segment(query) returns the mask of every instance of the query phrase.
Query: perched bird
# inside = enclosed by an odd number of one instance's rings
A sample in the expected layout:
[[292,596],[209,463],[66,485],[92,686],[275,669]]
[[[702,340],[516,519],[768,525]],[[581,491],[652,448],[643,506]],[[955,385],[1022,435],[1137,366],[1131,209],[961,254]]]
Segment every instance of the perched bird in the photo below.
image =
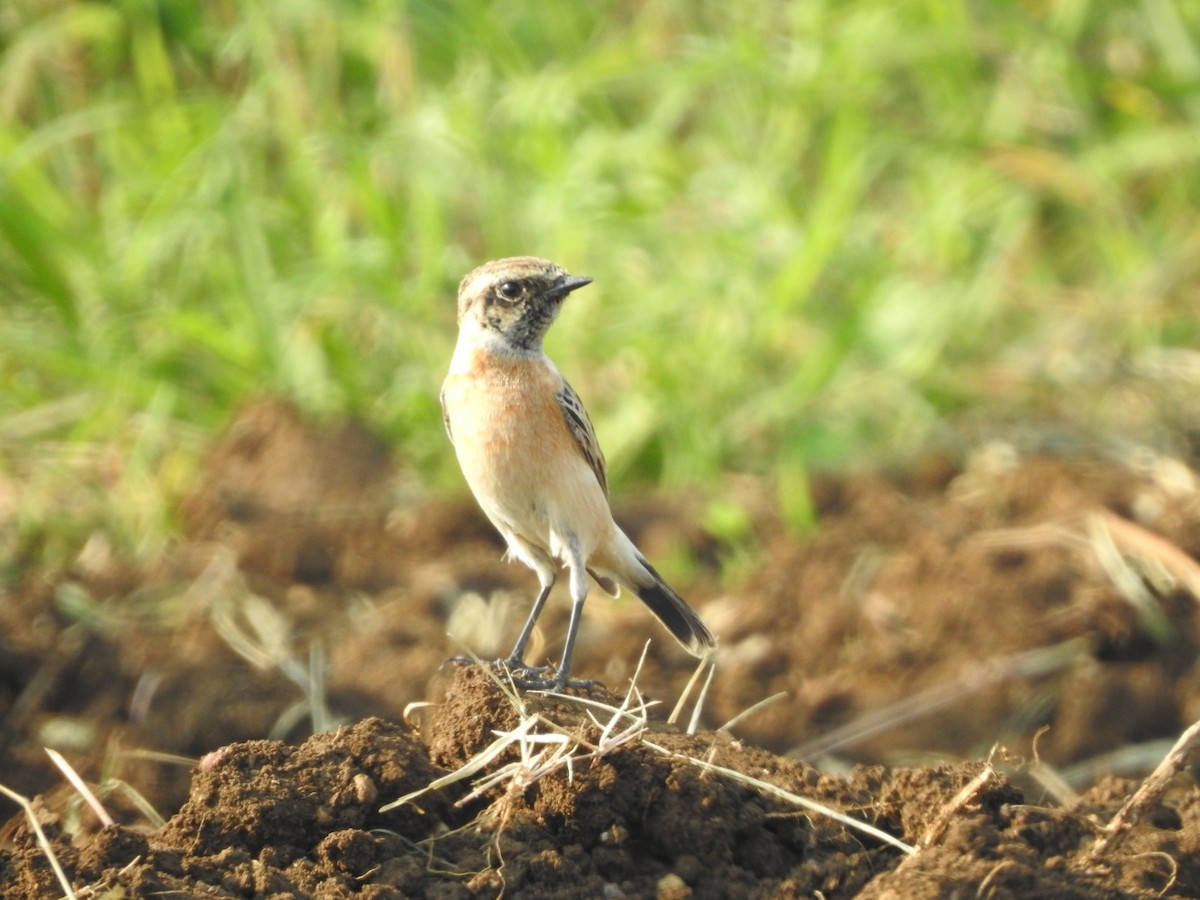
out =
[[[606,465],[584,404],[543,350],[543,339],[569,294],[591,282],[590,278],[571,275],[555,264],[535,257],[514,257],[489,262],[473,270],[461,281],[458,294],[458,340],[441,394],[444,422],[465,478],[480,506],[508,544],[508,553],[535,571],[541,588],[509,658],[497,662],[507,666],[520,686],[559,690],[570,684],[571,657],[591,576],[609,595],[618,596],[620,584],[629,587],[691,654],[704,658],[716,646],[715,638],[685,601],[671,589],[614,521],[608,504]],[[572,608],[564,647],[557,671],[524,663],[525,647],[562,565],[569,571]]]

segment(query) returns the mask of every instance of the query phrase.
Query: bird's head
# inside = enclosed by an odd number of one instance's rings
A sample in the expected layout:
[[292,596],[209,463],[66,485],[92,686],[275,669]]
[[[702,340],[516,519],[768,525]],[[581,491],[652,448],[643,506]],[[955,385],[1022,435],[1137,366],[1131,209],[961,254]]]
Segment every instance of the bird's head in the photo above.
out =
[[466,275],[460,283],[458,295],[458,320],[460,329],[471,329],[488,340],[500,339],[514,351],[539,352],[545,334],[559,313],[564,299],[571,292],[590,283],[592,278],[571,275],[555,263],[535,257],[511,257],[486,263]]

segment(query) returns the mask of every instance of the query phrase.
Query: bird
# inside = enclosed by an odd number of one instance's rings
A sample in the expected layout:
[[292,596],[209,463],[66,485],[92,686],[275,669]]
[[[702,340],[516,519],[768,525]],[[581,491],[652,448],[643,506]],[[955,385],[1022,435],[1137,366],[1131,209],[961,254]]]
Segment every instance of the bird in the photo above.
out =
[[[507,543],[507,556],[523,563],[535,572],[541,587],[510,655],[494,664],[505,668],[518,686],[556,692],[595,683],[570,679],[572,656],[591,579],[614,598],[623,586],[631,589],[690,654],[707,660],[718,642],[694,610],[673,590],[615,522],[609,505],[606,463],[584,403],[543,349],[543,339],[571,293],[593,282],[589,277],[572,275],[557,264],[537,257],[521,256],[490,261],[472,270],[460,282],[457,300],[458,337],[440,396],[444,424],[466,481],[479,506]],[[524,658],[526,645],[561,569],[567,570],[572,606],[562,654],[557,667],[528,665]]]

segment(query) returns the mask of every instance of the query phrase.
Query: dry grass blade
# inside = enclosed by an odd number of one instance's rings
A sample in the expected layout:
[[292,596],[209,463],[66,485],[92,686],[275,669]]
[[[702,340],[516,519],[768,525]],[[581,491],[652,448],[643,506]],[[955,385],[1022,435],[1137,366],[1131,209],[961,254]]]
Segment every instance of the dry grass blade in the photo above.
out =
[[277,719],[270,732],[271,737],[279,739],[307,715],[314,733],[330,730],[339,723],[327,705],[326,694],[327,659],[322,642],[315,639],[310,643],[308,665],[293,657],[291,646],[295,623],[267,599],[250,591],[233,563],[227,560],[227,554],[219,554],[188,591],[206,595],[214,585],[226,587],[227,591],[206,599],[213,628],[231,649],[256,668],[262,670],[276,669],[300,688],[304,699],[288,707]]
[[1119,846],[1128,835],[1130,828],[1161,799],[1171,781],[1183,768],[1189,755],[1200,745],[1200,720],[1187,728],[1159,765],[1143,782],[1136,792],[1130,797],[1105,828],[1105,834],[1098,838],[1089,852],[1089,857],[1094,860]]
[[[570,695],[554,695],[559,699],[589,707],[586,714],[602,732],[595,746],[590,746],[555,723],[536,713],[528,713],[518,694],[500,680],[490,667],[484,665],[483,669],[505,694],[522,719],[512,731],[496,731],[497,739],[458,769],[380,808],[385,812],[411,802],[428,793],[475,776],[515,744],[519,749],[521,758],[480,777],[459,804],[480,796],[505,782],[512,788],[521,789],[564,767],[570,781],[574,776],[574,767],[577,763],[602,757],[642,735],[648,722],[647,712],[651,705],[643,701],[635,686],[647,653],[645,649],[620,706],[616,707],[587,698]],[[603,709],[610,714],[608,721],[603,723],[592,713],[591,709]],[[533,731],[538,724],[547,726],[549,731],[540,733]],[[619,730],[617,724],[627,718],[630,724]]]
[[642,741],[643,745],[665,756],[682,760],[708,771],[712,771],[733,781],[753,788],[790,804],[815,812],[896,848],[907,854],[917,853],[916,848],[869,824],[862,822],[823,804],[738,771],[684,754],[675,752],[649,741]]
[[1063,769],[1060,776],[1072,788],[1093,785],[1104,773],[1127,777],[1139,777],[1153,770],[1170,751],[1175,742],[1169,739],[1160,739],[1133,744],[1127,744],[1108,752],[1081,761]]
[[114,792],[118,792],[126,798],[146,819],[153,827],[158,828],[166,825],[166,819],[162,816],[148,799],[128,783],[118,779],[109,779],[102,784],[101,790],[106,796]]
[[1094,515],[1103,522],[1115,543],[1124,551],[1145,559],[1152,560],[1183,585],[1196,599],[1200,601],[1200,564],[1185,551],[1165,538],[1107,510],[1102,510]]
[[[1099,509],[1062,523],[1052,523],[1031,527],[990,531],[976,536],[974,540],[996,546],[1025,546],[1047,544],[1062,546],[1076,553],[1088,552],[1118,590],[1139,613],[1154,636],[1161,639],[1169,635],[1172,626],[1146,586],[1141,569],[1156,583],[1180,584],[1200,600],[1200,565],[1186,552],[1165,538],[1105,509]],[[1133,558],[1139,565],[1131,565],[1126,556]]]
[[142,760],[165,764],[191,768],[198,766],[201,762],[200,758],[140,748],[132,748],[119,750],[119,756],[123,758]]
[[[621,716],[633,720],[640,720],[646,718],[647,712],[652,708],[661,704],[659,700],[642,701],[637,705],[623,708],[619,708],[588,697],[563,694],[565,695],[555,695],[556,699]],[[603,728],[597,718],[591,717],[594,723]]]
[[670,715],[667,720],[668,724],[674,725],[678,720],[695,685],[709,661],[708,656],[699,661],[695,670],[687,683]]
[[[524,722],[514,732],[501,733],[503,737],[510,737],[520,750],[520,759],[503,767],[476,782],[472,790],[455,804],[461,806],[485,794],[493,788],[505,782],[518,791],[527,787],[560,768],[566,768],[568,781],[574,781],[574,762],[572,754],[578,743],[563,733],[530,733]],[[533,748],[541,746],[536,752]]]
[[1113,516],[1092,515],[1088,519],[1088,534],[1095,559],[1119,593],[1136,611],[1146,629],[1157,642],[1163,642],[1169,639],[1173,630],[1173,626],[1163,609],[1153,596],[1139,572],[1129,563],[1115,542],[1111,524],[1117,518]]
[[[614,706],[586,697],[559,694],[559,699],[584,706],[589,718],[601,731],[595,746],[590,746],[538,714],[525,714],[515,730],[497,733],[496,740],[458,769],[382,807],[380,811],[384,812],[413,801],[427,793],[456,783],[480,773],[509,747],[516,745],[520,748],[521,758],[479,778],[461,803],[480,796],[508,781],[509,788],[521,789],[555,771],[565,768],[569,779],[573,778],[575,765],[584,761],[598,759],[633,740],[669,758],[677,758],[797,806],[822,815],[910,854],[916,852],[915,848],[877,828],[815,801],[735,770],[667,749],[644,739],[649,704],[643,701],[637,689],[637,680],[646,656],[647,644],[620,705]],[[608,722],[602,722],[592,710],[606,710],[609,714]],[[537,733],[533,729],[539,722],[550,727],[550,733]],[[518,709],[523,708],[515,694],[510,698]],[[691,723],[694,728],[699,713],[699,702]],[[713,676],[716,666],[709,666],[708,682]],[[629,721],[625,728],[618,730],[618,722]]]
[[501,733],[498,738],[456,770],[431,782],[423,788],[405,795],[381,807],[379,812],[386,812],[406,804],[428,793],[448,786],[470,777],[479,772],[489,763],[496,759],[510,746],[526,735],[538,722],[537,716],[526,716],[514,731]]
[[[1051,726],[1043,725],[1033,734],[1031,750],[1033,759],[1027,770],[1034,779],[1064,807],[1074,806],[1080,799],[1079,795],[1072,787],[1062,772],[1046,763],[1041,757],[1039,750],[1039,744],[1042,737],[1051,730]],[[1088,783],[1093,783],[1094,779]]]
[[693,709],[693,713],[688,725],[686,732],[689,736],[694,735],[698,729],[700,717],[703,709],[706,698],[714,676],[716,667],[714,662],[709,668],[707,677],[701,690],[696,703]]
[[993,882],[998,879],[1001,874],[1018,868],[1018,864],[1012,860],[1002,860],[993,867],[980,883],[975,893],[975,898],[981,898],[994,896],[991,891]]
[[1073,638],[1058,644],[1021,653],[991,658],[973,666],[960,675],[882,708],[868,713],[807,743],[791,749],[787,755],[802,759],[813,759],[925,715],[989,686],[1009,679],[1038,677],[1069,666],[1086,657],[1090,651],[1086,638]]
[[240,591],[219,597],[212,603],[210,615],[215,630],[230,648],[257,669],[265,671],[274,668],[282,669],[292,661],[290,644],[293,627],[292,621],[268,600],[246,589],[238,579]]
[[23,796],[0,784],[0,793],[21,806],[35,834],[37,842],[47,859],[66,897],[70,900],[77,900],[77,895],[72,886],[40,824],[29,800]]
[[[636,686],[643,667],[650,644],[648,639],[644,646],[634,673],[630,680],[629,688],[626,692],[619,707],[613,710],[608,720],[601,728],[601,734],[598,742],[600,746],[604,746],[607,742],[618,721],[627,714],[634,696],[638,696],[639,704],[638,709],[644,709],[644,705],[641,701],[641,696]],[[589,710],[588,714],[594,723],[600,725]]]
[[921,837],[918,843],[922,849],[933,845],[941,839],[953,818],[977,797],[980,792],[996,775],[995,770],[989,760],[980,773],[973,778],[945,805]]
[[970,542],[989,547],[1028,547],[1057,546],[1072,550],[1078,550],[1087,546],[1087,540],[1068,522],[1048,522],[1036,525],[992,529],[976,533],[968,538]]
[[415,730],[419,730],[419,721],[415,714],[423,710],[434,707],[437,704],[427,701],[414,701],[406,705],[402,712],[402,719],[407,726]]
[[58,751],[48,748],[43,748],[53,762],[88,805],[95,813],[104,826],[113,825],[114,821],[96,796],[64,757]]
[[493,665],[479,657],[471,648],[459,641],[451,634],[447,634],[448,638],[462,650],[465,657],[469,659],[504,693],[510,704],[520,717],[525,717],[527,713],[525,705],[510,673],[505,669],[503,679],[498,675]]
[[725,732],[730,731],[739,723],[758,711],[787,696],[788,691],[782,691],[758,701],[751,706],[736,715],[716,730],[719,732]]
[[[619,708],[587,698],[568,695],[561,698],[588,707],[586,711],[590,720],[602,730],[595,746],[591,748],[591,752],[581,758],[587,759],[603,757],[623,745],[639,738],[644,732],[648,724],[648,712],[658,701],[645,702],[636,690],[636,681],[640,665],[632,680]],[[593,708],[609,712],[609,719],[603,723],[592,713]],[[622,731],[616,731],[617,723],[623,719],[628,719],[629,723]],[[635,692],[639,701],[636,706],[630,705]]]
[[1028,769],[1029,775],[1060,805],[1064,807],[1071,807],[1079,801],[1080,796],[1062,772],[1042,761],[1039,761]]

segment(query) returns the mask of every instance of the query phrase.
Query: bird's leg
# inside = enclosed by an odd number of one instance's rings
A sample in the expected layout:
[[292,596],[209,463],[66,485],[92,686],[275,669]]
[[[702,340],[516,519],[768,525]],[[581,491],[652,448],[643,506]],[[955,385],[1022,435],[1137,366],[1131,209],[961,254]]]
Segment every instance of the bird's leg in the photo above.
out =
[[566,687],[576,687],[589,688],[599,684],[595,681],[577,680],[570,679],[570,670],[574,646],[581,622],[583,608],[589,592],[588,573],[576,538],[572,535],[568,543],[571,557],[568,563],[571,575],[570,588],[572,599],[572,606],[564,648],[558,670],[551,680],[550,690],[560,691]]
[[543,690],[553,692],[560,692],[568,687],[588,689],[596,686],[600,683],[593,680],[571,679],[569,675],[574,643],[580,624],[587,586],[582,597],[573,597],[572,609],[564,649],[558,669],[553,675],[547,675],[551,667],[530,667],[521,662],[514,648],[514,656],[500,664],[509,668],[509,675],[516,686],[528,690]]
[[[572,535],[567,542],[569,557],[567,564],[571,574],[571,592],[573,603],[566,641],[559,667],[527,665],[524,658],[526,647],[556,579],[556,568],[551,558],[538,548],[521,541],[510,538],[512,552],[537,572],[541,588],[525,623],[509,656],[495,661],[492,666],[505,672],[514,685],[524,689],[556,692],[568,687],[589,688],[599,683],[593,681],[571,680],[569,674],[575,640],[579,629],[583,605],[589,590],[588,573],[577,539]],[[466,663],[470,660],[456,658],[452,661]]]
[[[518,557],[525,561],[533,560],[530,564],[537,573],[541,588],[514,647],[508,658],[500,658],[491,663],[492,667],[535,679],[552,669],[548,666],[530,666],[525,664],[524,657],[526,646],[556,579],[556,572],[548,557],[543,564],[537,557],[521,553]],[[458,664],[469,665],[476,661],[470,657],[456,656],[446,661]],[[513,679],[518,686],[525,686],[526,678],[518,677]]]
[[525,664],[523,658],[525,645],[548,594],[554,577],[554,569],[538,570],[543,587],[526,624],[509,659],[500,663],[508,668],[510,677],[515,685],[525,689],[558,692],[568,687],[590,688],[598,682],[571,680],[569,676],[574,643],[579,629],[582,611],[589,587],[587,570],[577,540],[572,535],[566,542],[569,553],[570,587],[573,603],[564,650],[558,669],[551,674],[550,667],[532,667]]
[[543,577],[539,575],[542,584],[541,589],[512,651],[507,659],[503,661],[508,668],[525,672],[544,672],[549,667],[528,667],[524,661],[524,654],[526,646],[554,583],[554,578],[552,573],[548,581]]
[[[574,644],[581,620],[585,597],[574,597],[562,656],[555,679],[557,689],[577,683],[570,681],[569,675]],[[596,682],[588,682],[589,685]]]

